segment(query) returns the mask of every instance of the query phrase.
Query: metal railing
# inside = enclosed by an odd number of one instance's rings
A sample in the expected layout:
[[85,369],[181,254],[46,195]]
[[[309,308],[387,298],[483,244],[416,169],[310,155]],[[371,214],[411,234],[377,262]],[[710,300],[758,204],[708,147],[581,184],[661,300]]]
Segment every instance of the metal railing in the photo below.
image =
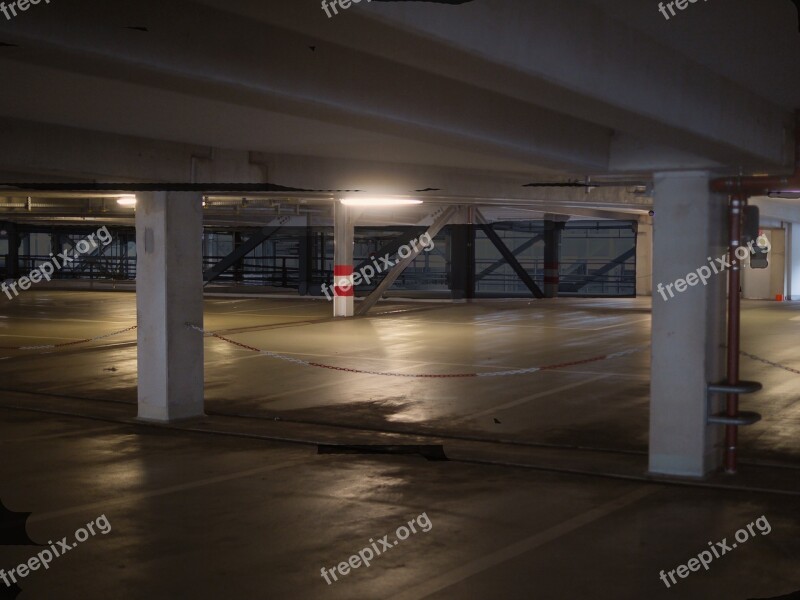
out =
[[[97,280],[134,280],[136,276],[136,257],[95,256],[84,256],[71,263],[65,264],[59,269],[55,269],[51,279],[58,280],[76,279]],[[19,255],[19,275],[26,275],[43,264],[52,261],[51,255]],[[11,271],[8,267],[6,257],[0,257],[0,279],[9,278]]]

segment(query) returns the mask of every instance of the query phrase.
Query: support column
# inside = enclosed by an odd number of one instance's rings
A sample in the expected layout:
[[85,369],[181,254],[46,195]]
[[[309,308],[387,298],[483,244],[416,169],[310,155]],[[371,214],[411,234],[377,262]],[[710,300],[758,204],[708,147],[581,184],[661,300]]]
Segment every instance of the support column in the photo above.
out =
[[564,227],[564,223],[548,219],[544,221],[544,294],[545,298],[558,298],[560,278],[560,256],[561,234]]
[[637,228],[636,251],[636,296],[652,296],[653,292],[653,282],[652,273],[653,265],[652,261],[653,253],[653,225],[640,221]]
[[[244,257],[240,257],[234,264],[233,269],[233,279],[235,283],[242,282],[244,278]],[[241,232],[235,231],[233,234],[233,249],[235,250],[243,245],[243,237]]]
[[8,251],[6,263],[7,271],[7,278],[16,280],[20,278],[19,257],[20,236],[15,223],[6,223],[5,226],[8,237]]
[[707,383],[723,381],[725,375],[723,346],[725,341],[727,275],[709,273],[706,285],[699,280],[697,269],[709,266],[709,260],[725,255],[727,242],[726,229],[727,199],[709,192],[709,174],[705,172],[657,174],[655,178],[655,207],[657,219],[654,225],[653,274],[652,346],[649,465],[651,472],[679,476],[702,477],[723,465],[722,427],[707,425]]
[[333,317],[354,317],[353,255],[354,239],[354,220],[352,210],[337,200],[334,210],[334,284]]
[[800,301],[800,223],[787,223],[786,228],[786,262],[785,266],[786,270],[786,294],[787,300]]
[[119,273],[122,279],[126,280],[130,278],[128,256],[129,258],[129,234],[125,233],[120,233],[117,239],[120,246],[120,266]]
[[451,277],[450,284],[453,300],[471,299],[475,297],[475,227],[472,223],[463,225],[459,224],[450,225],[449,229],[450,239],[450,249]]
[[57,255],[63,251],[63,246],[61,237],[61,233],[55,232],[50,234],[50,240],[51,252],[55,255]]
[[[313,230],[310,225],[306,225],[303,229],[303,233],[298,242],[298,291],[299,295],[303,296],[312,294],[313,272],[314,238]],[[319,295],[319,289],[317,289],[315,295]]]
[[137,194],[136,220],[137,270],[136,288],[138,327],[138,417],[146,421],[168,422],[204,416],[204,371],[203,334],[187,327],[186,322],[203,327],[202,223],[202,195],[195,193],[154,192]]

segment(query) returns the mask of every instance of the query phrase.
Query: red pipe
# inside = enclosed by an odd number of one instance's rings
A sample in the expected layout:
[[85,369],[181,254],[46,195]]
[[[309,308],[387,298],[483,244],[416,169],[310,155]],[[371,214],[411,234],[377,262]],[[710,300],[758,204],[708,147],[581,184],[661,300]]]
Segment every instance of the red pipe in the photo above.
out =
[[[740,261],[736,255],[736,251],[740,244],[742,229],[742,218],[743,208],[747,202],[746,198],[739,196],[733,196],[730,201],[729,210],[730,239],[729,252],[730,269],[728,281],[728,317],[727,340],[727,384],[732,385],[739,385],[740,324],[740,294],[741,276]],[[735,474],[737,470],[738,425],[726,425],[725,432],[725,471],[730,474]],[[728,394],[726,412],[728,417],[738,417],[739,394]]]
[[[795,172],[788,176],[758,176],[715,179],[711,183],[711,191],[731,195],[730,203],[729,224],[730,231],[729,256],[731,268],[728,281],[727,365],[727,383],[736,386],[739,382],[740,320],[740,296],[741,274],[740,262],[735,253],[741,242],[743,209],[750,196],[767,196],[773,193],[800,192],[800,110],[796,113],[795,154]],[[736,474],[737,468],[738,425],[726,425],[725,436],[725,471],[730,474]],[[730,417],[738,416],[739,394],[727,394],[726,414]]]

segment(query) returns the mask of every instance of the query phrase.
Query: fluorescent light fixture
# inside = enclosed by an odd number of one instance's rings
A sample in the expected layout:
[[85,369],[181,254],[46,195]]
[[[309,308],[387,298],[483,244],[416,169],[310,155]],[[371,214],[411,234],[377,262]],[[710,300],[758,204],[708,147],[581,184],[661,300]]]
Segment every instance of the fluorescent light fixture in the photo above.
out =
[[770,192],[768,195],[771,198],[797,199],[800,199],[800,189],[796,190],[790,190]]
[[389,206],[412,205],[422,204],[423,200],[407,199],[381,198],[348,198],[340,200],[342,204],[349,206],[380,207]]
[[117,201],[118,205],[126,207],[131,207],[136,205],[136,195],[126,195],[118,198]]

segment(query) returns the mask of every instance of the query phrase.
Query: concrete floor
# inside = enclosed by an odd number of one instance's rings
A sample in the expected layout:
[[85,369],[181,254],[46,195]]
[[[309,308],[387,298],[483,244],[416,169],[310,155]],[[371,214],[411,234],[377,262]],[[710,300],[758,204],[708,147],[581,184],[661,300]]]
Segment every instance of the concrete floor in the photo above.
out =
[[[646,451],[648,435],[649,360],[649,300],[560,300],[556,302],[492,301],[470,304],[392,302],[378,306],[377,317],[346,322],[329,318],[330,305],[323,301],[258,298],[210,298],[206,300],[205,328],[247,345],[337,367],[410,374],[484,373],[577,361],[632,348],[644,348],[643,352],[610,360],[508,377],[430,379],[378,376],[299,366],[251,352],[212,338],[205,339],[206,399],[210,413],[256,415],[402,431],[478,436],[496,439]],[[53,352],[8,350],[3,348],[64,343],[101,335],[135,324],[135,296],[128,293],[30,292],[14,301],[0,300],[0,375],[3,389],[136,403],[136,364],[135,332]],[[743,407],[762,412],[765,421],[741,432],[744,456],[800,459],[800,404],[796,395],[800,376],[743,357],[742,377],[763,382],[764,392],[743,399]],[[790,367],[800,368],[795,342],[800,323],[800,303],[746,302],[743,317],[743,350]]]
[[[763,598],[800,590],[800,527],[797,491],[778,493],[678,487],[468,463],[469,438],[507,442],[480,447],[485,462],[591,465],[598,471],[637,472],[647,445],[649,352],[588,364],[510,377],[421,379],[358,374],[298,365],[252,353],[216,339],[205,340],[208,421],[194,425],[195,433],[135,425],[135,332],[61,350],[10,350],[19,346],[65,343],[108,333],[135,324],[135,297],[129,293],[42,291],[0,301],[0,448],[4,455],[0,498],[10,510],[33,513],[27,530],[35,542],[58,539],[105,512],[113,527],[23,581],[23,598],[491,598]],[[392,302],[378,306],[376,317],[347,322],[330,320],[327,302],[261,298],[208,298],[205,327],[255,347],[339,367],[417,374],[487,372],[575,361],[648,344],[649,302],[642,300],[497,301],[468,304]],[[744,401],[766,416],[763,422],[742,432],[744,459],[780,463],[771,474],[771,489],[798,478],[800,404],[796,397],[798,375],[743,358],[743,377],[763,381],[766,391]],[[793,368],[800,368],[794,344],[800,319],[799,304],[745,303],[743,349]],[[451,462],[428,462],[418,457],[317,455],[313,442],[345,439],[378,443],[406,440],[445,443]],[[333,566],[424,511],[434,529],[411,537],[387,554],[328,587],[319,568]],[[667,590],[657,574],[677,566],[765,514],[773,529]],[[0,568],[9,569],[41,549],[0,546]],[[621,454],[548,448],[546,444],[627,451]],[[262,438],[293,439],[309,446],[278,444]],[[507,448],[540,454],[521,460]]]
[[[2,500],[12,510],[32,512],[27,531],[35,542],[60,539],[101,515],[107,516],[112,532],[93,537],[24,580],[22,599],[63,598],[67,599],[280,598],[484,600],[491,598],[560,600],[568,598],[627,599],[737,599],[769,597],[800,589],[800,527],[797,497],[678,488],[401,457],[319,456],[310,448],[238,439],[94,423],[76,419],[0,410],[0,448],[8,459],[3,460]],[[760,535],[669,589],[659,580],[659,571],[675,569],[707,548],[708,541],[722,541],[764,514],[773,530],[767,536]],[[424,512],[433,524],[428,533],[420,532],[328,587],[319,569],[335,565]],[[0,547],[0,565],[7,570],[41,551],[40,547]]]

